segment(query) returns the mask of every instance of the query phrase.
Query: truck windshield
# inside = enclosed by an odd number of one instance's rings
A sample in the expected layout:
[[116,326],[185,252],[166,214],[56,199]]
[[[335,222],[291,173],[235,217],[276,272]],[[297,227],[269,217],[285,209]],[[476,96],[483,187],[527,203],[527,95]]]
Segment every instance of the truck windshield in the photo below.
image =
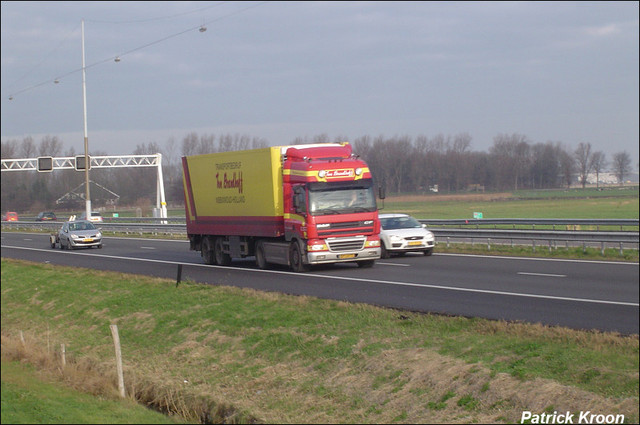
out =
[[351,182],[347,183],[313,183],[309,184],[309,207],[311,215],[325,215],[364,212],[372,212],[377,209],[374,192],[371,183],[363,184],[363,182]]

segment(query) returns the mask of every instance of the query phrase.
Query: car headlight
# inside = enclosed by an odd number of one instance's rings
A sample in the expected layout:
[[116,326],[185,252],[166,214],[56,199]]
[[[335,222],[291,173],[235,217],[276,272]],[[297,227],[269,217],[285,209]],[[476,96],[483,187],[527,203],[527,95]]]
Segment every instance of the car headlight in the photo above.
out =
[[97,238],[101,238],[102,236],[103,235],[99,232],[98,232],[95,237]]
[[398,242],[402,241],[403,239],[402,237],[395,235],[391,235],[390,238],[391,241]]
[[71,234],[71,238],[74,239],[78,239],[81,237],[76,234]]

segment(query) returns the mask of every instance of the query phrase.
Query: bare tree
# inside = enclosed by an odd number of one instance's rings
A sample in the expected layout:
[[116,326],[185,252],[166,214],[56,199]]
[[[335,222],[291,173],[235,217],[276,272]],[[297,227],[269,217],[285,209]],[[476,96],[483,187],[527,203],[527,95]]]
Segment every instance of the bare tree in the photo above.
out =
[[578,169],[580,183],[581,183],[583,188],[585,188],[589,172],[592,165],[591,158],[591,143],[579,143],[579,144],[574,153]]
[[19,151],[21,158],[35,158],[37,150],[33,138],[31,136],[23,138]]
[[570,188],[573,178],[573,174],[575,170],[575,162],[571,155],[567,151],[563,149],[559,149],[558,154],[559,158],[560,172],[561,173],[563,182],[567,185],[567,188]]
[[597,151],[592,154],[591,159],[591,166],[593,170],[596,174],[596,183],[598,189],[599,187],[599,174],[603,171],[607,164],[606,155],[601,151]]
[[496,162],[496,166],[501,172],[498,177],[502,180],[497,184],[505,188],[511,186],[509,182],[513,182],[514,189],[518,191],[518,183],[527,172],[531,162],[530,147],[526,136],[513,133],[512,135],[506,135],[500,134],[494,138],[494,143],[490,150]]
[[15,159],[17,154],[17,148],[18,140],[9,140],[1,142],[1,153],[0,155],[2,159]]
[[614,154],[612,164],[614,172],[622,186],[624,183],[624,178],[631,170],[631,158],[629,154],[625,151]]

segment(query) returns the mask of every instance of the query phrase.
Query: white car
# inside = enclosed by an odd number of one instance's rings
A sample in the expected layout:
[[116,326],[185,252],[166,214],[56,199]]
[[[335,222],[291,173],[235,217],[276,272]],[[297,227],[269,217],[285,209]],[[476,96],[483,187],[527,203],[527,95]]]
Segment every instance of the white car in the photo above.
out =
[[390,254],[394,253],[403,254],[409,252],[421,252],[427,256],[432,255],[435,243],[435,238],[432,232],[426,229],[426,225],[422,224],[414,218],[406,214],[380,214],[381,230],[380,236],[381,242],[382,258],[389,258]]
[[[96,211],[92,211],[90,216],[88,220],[95,223],[101,223],[103,222],[103,218],[100,213]],[[82,212],[78,219],[79,220],[86,220],[86,212]]]

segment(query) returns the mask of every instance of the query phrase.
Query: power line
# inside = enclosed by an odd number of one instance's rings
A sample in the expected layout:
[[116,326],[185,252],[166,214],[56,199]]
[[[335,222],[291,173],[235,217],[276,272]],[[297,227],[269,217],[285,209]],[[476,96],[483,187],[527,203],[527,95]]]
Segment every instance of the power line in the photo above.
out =
[[[179,32],[170,35],[124,52],[120,54],[106,58],[85,66],[85,70],[107,62],[114,61],[119,62],[122,57],[165,41],[195,30],[202,32],[206,31],[206,26],[236,15],[260,6],[269,1],[263,1],[258,3],[205,22],[201,25],[194,26]],[[14,92],[9,96],[9,100],[13,100],[15,96],[51,83],[52,81],[57,83],[64,78],[76,73],[80,72],[84,69],[81,67],[72,70],[60,75],[56,78],[47,80],[19,90]],[[218,4],[207,8],[219,6]],[[194,11],[190,11],[185,13],[194,13]],[[164,19],[162,18],[153,18],[156,19]]]

